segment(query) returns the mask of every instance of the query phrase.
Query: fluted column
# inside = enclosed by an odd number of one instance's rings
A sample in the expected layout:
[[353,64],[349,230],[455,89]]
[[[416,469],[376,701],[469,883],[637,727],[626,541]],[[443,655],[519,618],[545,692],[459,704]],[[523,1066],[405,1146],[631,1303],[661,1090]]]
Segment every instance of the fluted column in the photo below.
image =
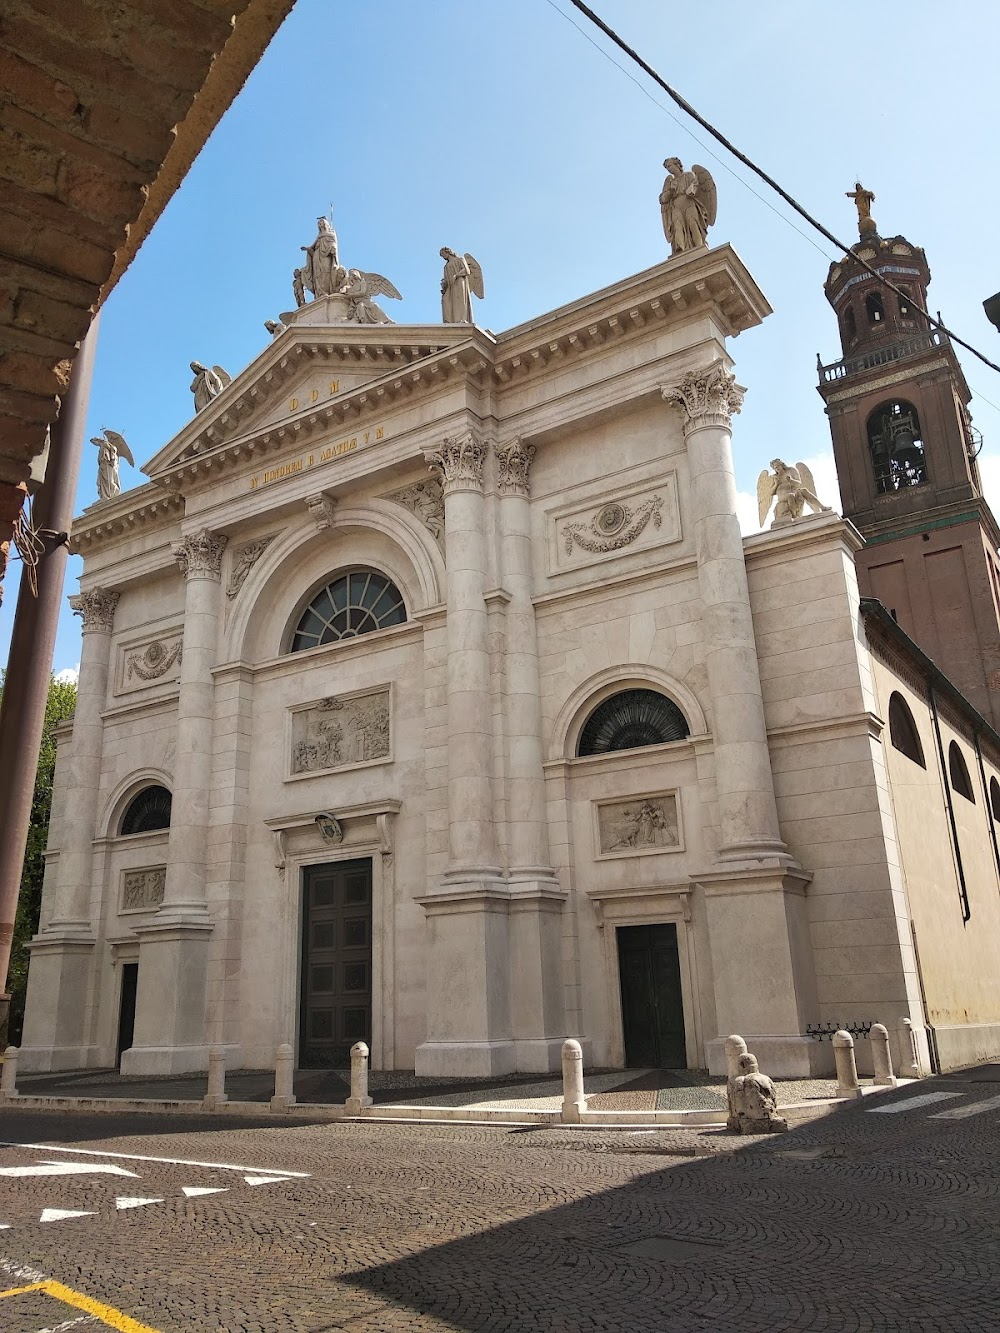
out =
[[688,373],[678,386],[663,389],[663,398],[681,410],[689,463],[690,504],[695,536],[709,689],[712,703],[714,745],[721,831],[720,860],[772,856],[786,852],[779,831],[742,541],[738,518],[731,438],[732,414],[739,412],[745,391],[720,359],[706,369]]
[[492,764],[493,747],[486,601],[487,563],[483,477],[486,447],[476,434],[472,433],[444,440],[440,448],[425,453],[428,464],[441,477],[445,506],[448,650],[448,715],[449,877],[463,878],[468,874],[496,876],[499,872],[494,823]]

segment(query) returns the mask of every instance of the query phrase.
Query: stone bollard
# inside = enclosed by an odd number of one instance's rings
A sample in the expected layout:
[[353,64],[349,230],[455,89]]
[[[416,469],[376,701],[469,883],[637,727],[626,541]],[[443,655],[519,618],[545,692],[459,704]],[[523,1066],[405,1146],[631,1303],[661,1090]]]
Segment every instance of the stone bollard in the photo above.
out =
[[353,1116],[360,1115],[364,1109],[372,1105],[372,1099],[368,1094],[368,1071],[369,1049],[366,1043],[359,1041],[351,1047],[351,1094],[344,1104],[348,1114]]
[[224,1049],[220,1046],[214,1046],[210,1048],[208,1061],[208,1080],[207,1091],[202,1103],[203,1109],[211,1110],[227,1102],[228,1097],[225,1091],[225,1080],[226,1070]]
[[567,1039],[563,1042],[562,1050],[563,1100],[560,1119],[564,1123],[578,1124],[582,1122],[582,1114],[587,1108],[586,1097],[584,1091],[583,1064],[583,1056],[581,1044],[576,1039]]
[[841,1029],[834,1033],[832,1040],[835,1058],[838,1083],[837,1093],[838,1097],[859,1098],[861,1093],[856,1066],[853,1037],[846,1031]]
[[879,1023],[874,1023],[870,1030],[869,1036],[871,1044],[874,1074],[874,1083],[881,1086],[896,1087],[897,1081],[892,1070],[891,1057],[889,1047],[889,1035],[886,1027]]
[[19,1049],[10,1044],[4,1051],[2,1071],[0,1075],[0,1100],[17,1097],[16,1082],[16,1074]]
[[288,1110],[296,1101],[293,1089],[294,1063],[294,1053],[290,1044],[283,1043],[276,1049],[275,1066],[275,1092],[270,1103],[271,1110],[281,1111]]
[[727,1128],[732,1131],[739,1131],[740,1125],[736,1114],[734,1102],[734,1081],[741,1074],[740,1063],[740,1056],[747,1054],[747,1044],[741,1036],[734,1034],[725,1039],[725,1051],[727,1074],[727,1086],[726,1090],[727,1104]]
[[917,1079],[922,1076],[916,1033],[912,1021],[909,1017],[903,1017],[900,1024],[901,1043],[904,1057],[901,1062],[900,1073],[901,1077]]

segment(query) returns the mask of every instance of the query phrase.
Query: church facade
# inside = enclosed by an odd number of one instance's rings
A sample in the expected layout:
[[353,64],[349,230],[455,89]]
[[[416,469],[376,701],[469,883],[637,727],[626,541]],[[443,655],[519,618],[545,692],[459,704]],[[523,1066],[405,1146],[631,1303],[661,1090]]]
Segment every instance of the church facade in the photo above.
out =
[[[854,572],[859,534],[837,514],[814,514],[743,539],[737,518],[731,434],[743,395],[731,368],[730,341],[769,314],[767,302],[734,250],[698,248],[497,336],[468,324],[402,326],[348,319],[337,293],[303,303],[269,345],[147,465],[148,485],[90,506],[73,529],[85,565],[78,602],[84,633],[77,714],[60,739],[41,928],[33,943],[21,1067],[35,1070],[115,1065],[130,1074],[204,1069],[210,1045],[224,1045],[230,1067],[270,1068],[278,1043],[291,1042],[301,1066],[341,1066],[354,1040],[368,1041],[374,1066],[444,1077],[558,1069],[562,1039],[578,1036],[590,1066],[724,1067],[724,1037],[740,1031],[771,1075],[804,1075],[831,1067],[831,1047],[809,1033],[822,1024],[885,1022],[901,1073],[1000,1048],[1000,1005],[989,986],[962,987],[1000,937],[1000,870],[984,855],[968,878],[977,936],[966,929],[949,859],[920,892],[928,924],[958,912],[949,956],[922,977],[904,858],[894,785],[909,760],[885,722],[904,670],[905,646],[872,658]],[[1000,781],[1000,750],[987,726],[975,744],[984,783]],[[934,1007],[946,989],[956,1037],[933,1044]],[[963,836],[989,849],[983,800]],[[960,699],[948,724],[974,761]],[[925,760],[922,801],[944,801]],[[921,694],[911,680],[904,705],[920,727]]]

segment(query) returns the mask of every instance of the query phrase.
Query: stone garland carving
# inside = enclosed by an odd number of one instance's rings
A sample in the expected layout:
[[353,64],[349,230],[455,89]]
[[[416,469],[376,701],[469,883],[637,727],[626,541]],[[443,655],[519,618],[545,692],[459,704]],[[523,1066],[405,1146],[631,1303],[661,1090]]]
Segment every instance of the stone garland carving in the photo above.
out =
[[483,470],[486,457],[486,447],[476,434],[470,432],[462,436],[446,438],[438,449],[425,451],[424,456],[428,465],[441,480],[446,490],[456,488],[481,488],[483,483]]
[[536,452],[535,446],[525,443],[520,437],[516,437],[506,445],[495,449],[499,490],[502,495],[511,494],[526,496],[530,495],[529,470]]
[[445,522],[445,516],[442,486],[438,475],[387,495],[386,499],[404,506],[428,529],[439,545],[443,545]]
[[333,525],[337,501],[321,492],[317,492],[307,496],[305,502],[310,515],[314,522],[317,531],[324,531]]
[[156,680],[165,675],[175,663],[181,660],[183,638],[178,638],[168,647],[164,641],[158,640],[151,643],[141,652],[138,651],[128,654],[126,661],[126,676],[130,681],[134,675],[145,681]]
[[680,843],[676,797],[671,795],[659,797],[642,798],[598,806],[598,824],[601,854],[621,852],[680,848]]
[[735,377],[720,359],[706,369],[688,372],[678,385],[661,389],[663,399],[680,409],[684,415],[686,430],[698,425],[713,424],[730,428],[732,416],[740,411],[746,390],[736,383]]
[[153,909],[163,901],[165,888],[166,868],[162,866],[124,872],[123,879],[121,911]]
[[655,528],[659,529],[662,524],[661,512],[663,501],[661,496],[655,495],[634,509],[620,502],[612,502],[602,507],[589,523],[566,523],[563,528],[566,555],[572,554],[574,543],[589,552],[602,554],[609,553],[629,545],[639,537],[651,520]]
[[173,554],[185,579],[195,576],[208,576],[216,579],[220,579],[222,558],[228,540],[227,536],[204,529],[199,532],[186,538],[172,548]]
[[385,758],[390,750],[389,690],[384,689],[344,699],[331,695],[309,708],[295,710],[292,721],[292,773],[297,774],[338,768]]
[[114,615],[120,596],[119,592],[96,588],[70,597],[69,602],[74,614],[80,615],[83,621],[82,628],[83,632],[96,631],[111,633],[114,626]]
[[232,599],[236,597],[253,567],[274,539],[276,534],[241,545],[234,553],[226,597]]

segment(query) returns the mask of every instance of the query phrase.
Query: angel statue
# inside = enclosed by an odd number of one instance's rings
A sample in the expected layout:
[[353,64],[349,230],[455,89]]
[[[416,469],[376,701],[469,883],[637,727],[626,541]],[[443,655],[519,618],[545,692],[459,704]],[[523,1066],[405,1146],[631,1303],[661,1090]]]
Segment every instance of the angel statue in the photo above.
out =
[[759,521],[762,528],[773,501],[775,503],[775,517],[771,527],[801,518],[806,504],[813,513],[830,513],[831,509],[819,501],[815,492],[815,484],[811,471],[807,465],[799,461],[793,468],[779,459],[771,460],[770,468],[774,471],[763,470],[758,477],[757,490]]
[[91,443],[98,447],[98,476],[97,480],[99,500],[111,499],[121,493],[121,488],[118,469],[119,458],[124,458],[130,466],[135,467],[133,456],[123,435],[102,426],[102,436],[91,438]]
[[442,247],[439,254],[446,261],[441,283],[443,323],[473,323],[471,298],[473,294],[481,300],[484,296],[484,284],[481,266],[471,254],[466,253],[464,257],[448,247]]
[[210,369],[197,361],[191,361],[190,368],[196,374],[190,388],[194,396],[195,412],[201,411],[232,382],[232,377],[220,366],[216,365]]
[[264,326],[273,339],[285,331],[286,325],[279,321],[268,319],[264,321]]
[[716,222],[717,196],[715,182],[704,166],[694,165],[690,171],[685,171],[680,160],[671,156],[662,163],[668,172],[659,199],[664,232],[673,255],[706,245],[708,228]]
[[390,281],[380,274],[362,271],[352,268],[347,271],[347,280],[342,292],[350,298],[349,320],[362,324],[381,324],[393,322],[385,312],[374,303],[373,297],[383,295],[393,299],[402,299],[400,293]]

